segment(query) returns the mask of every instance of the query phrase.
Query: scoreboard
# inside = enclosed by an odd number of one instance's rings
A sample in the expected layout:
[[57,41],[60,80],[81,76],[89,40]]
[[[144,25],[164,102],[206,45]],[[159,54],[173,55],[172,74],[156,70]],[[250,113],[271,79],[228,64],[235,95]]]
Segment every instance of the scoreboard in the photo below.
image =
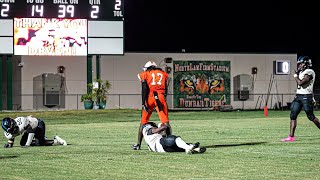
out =
[[10,19],[15,18],[71,18],[80,19],[103,20],[123,20],[123,0],[0,0],[0,10],[1,8],[0,18]]
[[0,54],[27,55],[69,56],[103,55],[114,54],[124,54],[124,0],[0,0]]

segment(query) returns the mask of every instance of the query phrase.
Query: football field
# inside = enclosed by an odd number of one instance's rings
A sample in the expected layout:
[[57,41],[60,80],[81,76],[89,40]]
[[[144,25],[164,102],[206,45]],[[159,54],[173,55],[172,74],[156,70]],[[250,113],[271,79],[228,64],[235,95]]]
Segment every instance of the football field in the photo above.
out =
[[[23,116],[32,115],[45,121],[46,125],[46,136],[50,139],[57,135],[66,140],[69,146],[33,147],[21,148],[19,144],[20,137],[16,138],[14,147],[7,149],[2,146],[7,142],[2,132],[0,139],[0,179],[28,179],[32,180],[39,179],[89,179],[184,179],[278,179],[320,179],[320,132],[313,123],[308,120],[303,111],[299,116],[295,142],[286,143],[280,142],[280,139],[286,137],[289,131],[289,111],[269,111],[269,117],[263,117],[263,111],[245,111],[223,112],[208,111],[184,112],[169,112],[173,134],[180,136],[188,143],[199,142],[208,149],[204,154],[162,153],[149,152],[144,141],[140,151],[134,151],[130,148],[137,140],[137,135],[140,117],[140,111],[134,110],[81,110],[77,111],[49,111],[6,113],[1,113],[1,119],[6,116]],[[151,118],[153,122],[159,122],[157,115],[155,112]],[[316,110],[315,115],[320,117],[320,113]]]

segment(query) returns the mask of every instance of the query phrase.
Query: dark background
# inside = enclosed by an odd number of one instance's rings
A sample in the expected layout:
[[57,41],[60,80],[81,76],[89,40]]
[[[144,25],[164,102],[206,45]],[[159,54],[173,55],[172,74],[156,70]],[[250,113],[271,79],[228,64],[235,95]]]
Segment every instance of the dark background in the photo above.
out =
[[[157,0],[148,1],[144,0],[137,0],[133,1],[125,1],[125,52],[166,52],[168,53],[179,52],[183,49],[188,53],[295,53],[299,55],[307,55],[311,57],[316,74],[320,75],[319,70],[320,63],[318,63],[320,53],[318,44],[320,39],[320,12],[316,3],[304,2],[283,1],[279,2],[275,1],[259,0],[254,1],[234,0],[191,1]],[[316,83],[315,90],[319,88],[320,82]]]

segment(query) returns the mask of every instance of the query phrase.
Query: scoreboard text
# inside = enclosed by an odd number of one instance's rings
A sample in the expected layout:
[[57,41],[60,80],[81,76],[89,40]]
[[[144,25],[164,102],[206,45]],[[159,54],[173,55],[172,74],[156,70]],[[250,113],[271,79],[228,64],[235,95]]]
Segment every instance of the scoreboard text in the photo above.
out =
[[124,10],[123,0],[85,0],[87,1],[79,0],[20,0],[22,1],[14,0],[0,0],[0,17],[1,19],[24,18],[68,18],[81,19],[104,20],[123,20]]

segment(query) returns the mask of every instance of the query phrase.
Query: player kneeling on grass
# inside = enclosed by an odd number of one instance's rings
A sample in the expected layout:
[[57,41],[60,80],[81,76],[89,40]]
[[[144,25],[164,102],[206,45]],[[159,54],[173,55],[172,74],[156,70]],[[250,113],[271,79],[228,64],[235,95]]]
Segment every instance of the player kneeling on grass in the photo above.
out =
[[150,151],[159,152],[185,152],[188,154],[199,153],[203,153],[206,151],[206,147],[200,147],[200,143],[198,142],[194,144],[189,144],[184,141],[181,137],[173,135],[163,135],[163,132],[169,131],[168,129],[169,127],[164,124],[158,127],[154,122],[148,122],[147,124],[143,125],[142,130],[143,135],[144,139],[147,144]]
[[45,136],[45,124],[43,120],[42,119],[38,119],[31,116],[26,116],[28,117],[18,117],[14,119],[9,117],[4,118],[1,123],[3,128],[5,132],[4,133],[5,137],[8,139],[8,143],[4,145],[5,148],[9,148],[13,147],[15,137],[22,135],[20,142],[21,147],[28,148],[26,147],[33,146],[40,146],[63,145],[67,145],[66,141],[57,136],[55,136],[53,140],[48,140]]

